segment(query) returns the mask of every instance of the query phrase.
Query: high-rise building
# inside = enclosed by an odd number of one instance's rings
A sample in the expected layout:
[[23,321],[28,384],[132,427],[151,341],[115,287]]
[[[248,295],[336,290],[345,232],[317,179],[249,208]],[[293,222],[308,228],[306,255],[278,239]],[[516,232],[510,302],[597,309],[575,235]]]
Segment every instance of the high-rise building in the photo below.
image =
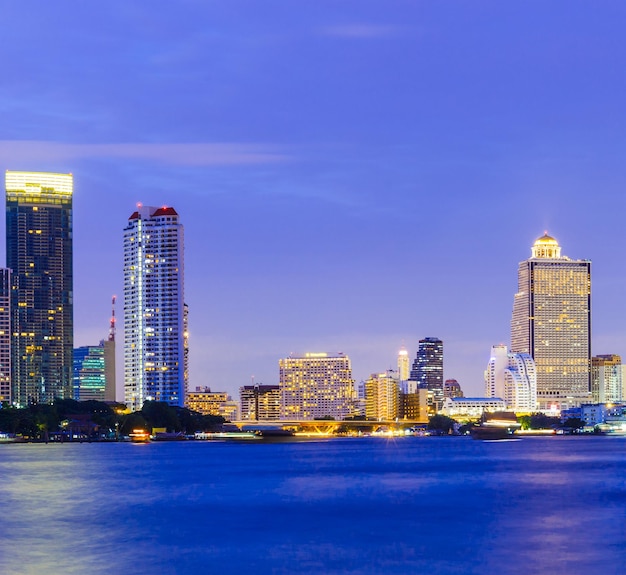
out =
[[490,360],[485,375],[485,396],[489,398],[499,398],[504,400],[507,409],[518,412],[534,412],[537,407],[537,392],[536,388],[537,382],[535,364],[529,353],[509,353],[505,345],[496,345],[492,347]]
[[256,420],[260,421],[280,419],[280,387],[277,385],[259,385],[248,385],[240,387],[240,411],[242,420]]
[[5,402],[10,404],[12,402],[11,383],[11,302],[11,270],[4,268],[0,268],[0,402]]
[[417,382],[418,387],[429,390],[429,410],[431,414],[439,411],[443,404],[443,344],[442,340],[432,337],[427,337],[419,342],[418,351],[411,370],[409,379]]
[[370,420],[384,420],[388,421],[396,419],[399,414],[399,410],[400,390],[399,385],[398,372],[389,369],[387,372],[372,374],[366,382],[365,394],[366,410],[366,417]]
[[104,341],[98,346],[84,346],[74,349],[73,362],[73,377],[74,399],[81,401],[86,401],[90,400],[101,401],[105,401],[106,378]]
[[623,401],[622,388],[622,364],[620,355],[611,354],[592,356],[592,401],[595,403],[619,403]]
[[11,344],[12,402],[23,407],[30,403],[51,403],[56,397],[72,398],[73,336],[72,197],[73,193],[73,178],[71,174],[6,171],[6,255],[7,267],[12,270],[11,323],[12,339]]
[[408,381],[410,374],[410,361],[407,349],[403,345],[398,353],[397,364],[399,376],[400,381]]
[[290,420],[309,420],[319,418],[331,418],[339,420],[353,415],[355,407],[355,393],[350,360],[345,354],[315,353],[307,353],[301,356],[293,356],[279,360],[279,381],[281,400],[281,419]]
[[557,241],[546,233],[533,244],[531,258],[518,264],[518,290],[515,294],[511,326],[511,352],[530,354],[536,364],[538,408],[543,409],[575,407],[590,400],[591,372],[591,262],[587,260],[573,260],[561,255],[561,249]]
[[166,402],[171,405],[183,406],[185,398],[185,382],[183,252],[183,227],[174,208],[140,206],[130,217],[124,232],[124,370],[125,402],[131,410],[140,410],[146,400]]

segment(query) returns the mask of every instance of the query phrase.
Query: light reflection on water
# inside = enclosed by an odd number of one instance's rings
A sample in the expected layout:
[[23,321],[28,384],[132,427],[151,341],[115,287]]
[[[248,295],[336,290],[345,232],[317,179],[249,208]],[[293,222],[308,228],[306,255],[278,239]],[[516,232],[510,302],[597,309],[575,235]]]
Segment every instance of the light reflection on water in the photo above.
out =
[[409,573],[423,570],[431,574],[619,573],[615,566],[626,560],[626,438],[551,438],[526,438],[518,442],[479,442],[461,438],[408,438],[401,440],[362,439],[312,443],[250,445],[204,442],[140,445],[124,444],[0,445],[0,573],[9,575],[131,573],[185,574],[222,573]]

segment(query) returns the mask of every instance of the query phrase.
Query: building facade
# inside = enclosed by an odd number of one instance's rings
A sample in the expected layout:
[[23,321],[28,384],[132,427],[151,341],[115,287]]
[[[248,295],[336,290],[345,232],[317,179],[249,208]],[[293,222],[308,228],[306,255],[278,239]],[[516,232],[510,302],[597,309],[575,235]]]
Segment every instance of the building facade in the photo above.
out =
[[226,392],[213,392],[207,387],[196,387],[194,391],[187,391],[185,399],[185,407],[193,411],[206,415],[212,415],[217,416],[221,414],[222,405],[231,400]]
[[397,363],[397,367],[400,381],[407,381],[410,376],[410,362],[409,355],[407,350],[404,346],[398,351]]
[[84,346],[74,349],[73,360],[73,391],[74,399],[81,401],[86,401],[90,400],[101,401],[105,401],[106,381],[106,372],[105,349],[103,343],[98,346]]
[[586,260],[573,260],[561,255],[561,249],[557,241],[546,234],[534,242],[531,258],[520,263],[518,269],[518,290],[515,294],[511,326],[511,352],[516,353],[529,353],[535,362],[537,375],[537,400],[539,409],[565,409],[590,401],[591,377],[591,262]]
[[461,417],[476,418],[481,417],[484,413],[506,411],[506,405],[503,399],[499,398],[472,398],[458,397],[456,398],[445,398],[442,410],[443,414],[450,417]]
[[350,360],[345,354],[315,353],[307,353],[300,356],[292,355],[288,358],[279,360],[279,380],[281,403],[281,420],[309,420],[319,418],[332,418],[338,420],[353,415],[356,398]]
[[463,392],[461,387],[459,383],[456,379],[447,379],[444,383],[443,392],[444,398],[463,397]]
[[622,391],[622,367],[621,356],[612,354],[600,355],[592,357],[592,401],[595,403],[609,403],[614,404],[622,402],[623,398]]
[[399,376],[398,372],[391,370],[382,373],[372,374],[365,384],[365,399],[366,411],[365,415],[368,420],[381,421],[390,421],[396,419],[399,415],[400,388],[399,383]]
[[491,351],[491,356],[485,374],[485,397],[504,399],[507,409],[517,412],[534,412],[537,408],[537,381],[535,364],[529,353],[509,353],[506,345],[494,345]]
[[249,385],[240,387],[240,414],[242,420],[263,421],[280,420],[280,387],[277,385],[260,385]]
[[20,407],[33,403],[52,403],[56,397],[71,398],[73,393],[73,282],[72,213],[73,178],[71,174],[6,171],[6,266],[12,270],[11,319],[11,360],[12,402]]
[[124,232],[124,370],[125,404],[133,411],[140,410],[146,400],[166,402],[171,405],[183,406],[185,399],[184,301],[183,228],[176,211],[171,207],[158,208],[145,206],[139,206],[129,219]]
[[427,337],[419,342],[418,351],[411,370],[409,379],[416,382],[420,388],[429,390],[430,412],[435,413],[441,409],[443,401],[443,344],[442,340],[432,337]]
[[11,270],[4,268],[0,268],[0,403],[12,403],[11,378],[11,288],[12,284],[11,277]]

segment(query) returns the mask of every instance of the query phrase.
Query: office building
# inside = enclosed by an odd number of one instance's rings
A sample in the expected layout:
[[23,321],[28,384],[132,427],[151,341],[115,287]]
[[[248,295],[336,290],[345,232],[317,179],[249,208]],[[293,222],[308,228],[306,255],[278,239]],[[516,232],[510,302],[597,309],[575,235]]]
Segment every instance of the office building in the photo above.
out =
[[500,398],[504,400],[507,409],[517,412],[534,412],[537,408],[537,381],[535,364],[529,353],[509,353],[506,345],[496,345],[492,347],[490,359],[485,374],[485,396],[491,398]]
[[399,408],[398,417],[402,419],[423,423],[428,422],[428,396],[430,392],[425,389],[418,388],[415,382],[409,382],[409,384],[413,383],[413,386],[409,385],[405,390],[401,390],[399,398]]
[[325,353],[307,353],[303,355],[295,355],[279,360],[279,381],[281,401],[281,420],[309,420],[319,418],[331,418],[339,420],[354,414],[356,396],[349,357],[342,353],[335,354]]
[[240,387],[240,414],[242,420],[263,421],[280,420],[280,387],[277,385],[259,385],[249,385]]
[[0,268],[0,403],[6,403],[11,404],[12,400],[11,385],[11,298],[11,270],[4,268]]
[[600,355],[592,357],[592,401],[595,403],[603,403],[614,404],[622,402],[623,398],[622,391],[622,364],[620,355],[611,354],[606,355]]
[[587,260],[574,260],[561,255],[561,248],[556,240],[546,234],[534,242],[531,258],[518,264],[518,290],[515,294],[511,326],[511,352],[530,354],[536,364],[538,408],[543,410],[575,407],[590,400],[591,378],[591,262]]
[[430,405],[428,410],[432,413],[436,413],[441,409],[443,401],[443,343],[440,339],[432,337],[427,337],[419,342],[418,351],[411,370],[409,379],[417,382],[418,387],[429,390]]
[[75,400],[82,401],[92,400],[99,401],[105,401],[106,380],[105,353],[103,342],[98,346],[84,346],[74,349],[73,362],[73,394]]
[[448,397],[449,398],[459,397],[463,397],[463,392],[461,387],[459,383],[456,379],[448,379],[444,381],[443,394],[444,398]]
[[183,406],[185,399],[184,299],[183,228],[176,211],[171,207],[158,208],[139,205],[137,210],[130,217],[124,232],[124,380],[126,405],[133,411],[140,410],[146,400],[165,402],[171,405]]
[[381,421],[390,421],[396,419],[399,414],[399,405],[400,397],[399,376],[398,372],[391,370],[382,373],[372,374],[366,382],[365,391],[366,419],[370,420]]
[[56,398],[71,398],[73,393],[73,299],[72,210],[73,178],[71,174],[6,171],[6,266],[12,270],[11,321],[12,339],[11,344],[12,402],[20,407],[35,403],[51,403]]

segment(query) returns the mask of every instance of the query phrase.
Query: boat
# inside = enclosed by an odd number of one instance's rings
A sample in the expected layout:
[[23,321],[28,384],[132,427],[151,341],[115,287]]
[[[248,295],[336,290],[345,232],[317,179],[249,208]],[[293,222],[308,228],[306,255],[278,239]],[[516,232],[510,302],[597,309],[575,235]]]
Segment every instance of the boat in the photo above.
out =
[[153,439],[155,441],[184,441],[188,438],[181,432],[155,432]]
[[521,424],[517,420],[516,415],[512,412],[494,412],[483,414],[480,423],[470,429],[470,433],[473,439],[488,440],[494,440],[509,439],[513,438],[515,432],[521,428]]
[[150,433],[143,429],[134,429],[129,435],[130,441],[134,443],[146,443],[150,442]]

